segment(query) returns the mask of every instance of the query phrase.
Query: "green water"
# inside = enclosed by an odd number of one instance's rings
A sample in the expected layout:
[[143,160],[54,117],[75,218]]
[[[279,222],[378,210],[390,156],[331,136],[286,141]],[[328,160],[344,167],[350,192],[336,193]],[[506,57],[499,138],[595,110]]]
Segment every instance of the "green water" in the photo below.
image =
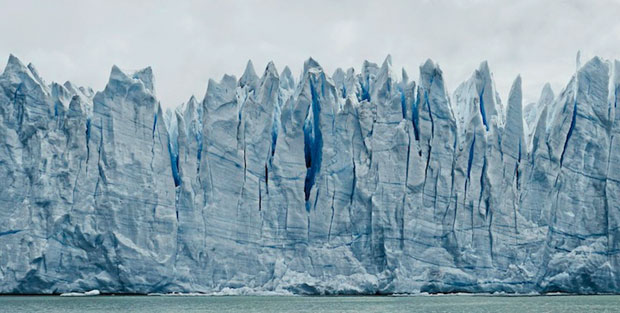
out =
[[393,313],[404,312],[572,312],[620,312],[620,296],[565,296],[511,297],[454,295],[448,296],[384,297],[304,297],[282,296],[227,296],[219,297],[197,296],[109,296],[87,297],[27,296],[0,296],[0,312],[143,312],[147,313],[170,312],[310,312],[314,313],[329,312],[389,312]]

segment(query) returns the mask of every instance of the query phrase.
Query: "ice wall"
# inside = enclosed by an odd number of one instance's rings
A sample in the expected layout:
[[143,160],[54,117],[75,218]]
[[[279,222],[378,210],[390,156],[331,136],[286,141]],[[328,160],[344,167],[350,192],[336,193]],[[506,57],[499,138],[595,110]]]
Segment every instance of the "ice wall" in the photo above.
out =
[[399,79],[393,72],[390,56],[380,66],[366,61],[359,72],[339,69],[330,77],[314,59],[306,61],[298,82],[287,67],[280,74],[272,62],[258,76],[251,61],[240,78],[226,75],[218,82],[210,79],[203,102],[194,99],[165,114],[155,96],[151,68],[128,74],[113,66],[106,89],[98,92],[71,84],[47,84],[32,65],[25,66],[11,55],[0,83],[0,293],[55,293],[96,289],[116,293],[187,292],[215,292],[225,290],[283,291],[304,294],[454,292],[539,292],[614,293],[620,291],[620,120],[616,114],[620,88],[620,63],[594,58],[581,66],[558,96],[545,86],[539,102],[522,108],[521,77],[515,79],[505,105],[495,90],[492,74],[486,61],[449,96],[440,67],[430,60],[420,66],[418,81],[411,81],[404,69]]

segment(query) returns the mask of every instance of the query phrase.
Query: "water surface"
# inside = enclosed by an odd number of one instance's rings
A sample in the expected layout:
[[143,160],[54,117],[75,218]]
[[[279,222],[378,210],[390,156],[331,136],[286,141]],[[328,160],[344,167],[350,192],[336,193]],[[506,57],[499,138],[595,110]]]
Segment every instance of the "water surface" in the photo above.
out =
[[142,312],[146,313],[193,312],[304,312],[310,313],[333,312],[394,312],[512,312],[620,312],[620,296],[551,296],[517,297],[452,295],[446,296],[381,297],[377,296],[340,297],[254,296],[107,296],[85,297],[29,296],[0,296],[0,312],[60,312],[64,313],[79,312]]

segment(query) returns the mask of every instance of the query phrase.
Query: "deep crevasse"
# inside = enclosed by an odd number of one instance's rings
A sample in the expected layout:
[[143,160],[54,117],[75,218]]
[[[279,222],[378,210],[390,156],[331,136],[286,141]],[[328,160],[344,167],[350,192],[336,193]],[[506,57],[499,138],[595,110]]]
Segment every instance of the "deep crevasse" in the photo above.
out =
[[419,79],[411,82],[403,69],[400,81],[392,72],[390,56],[380,66],[366,61],[358,75],[353,68],[328,76],[316,61],[309,58],[298,83],[287,68],[280,74],[272,62],[259,77],[250,61],[240,79],[227,75],[218,82],[210,80],[202,103],[193,98],[175,110],[164,113],[154,94],[151,68],[128,74],[114,66],[105,90],[97,92],[68,83],[47,85],[32,65],[25,66],[12,55],[0,79],[0,182],[0,293],[52,293],[98,289],[104,292],[289,292],[305,294],[344,293],[487,292],[618,292],[620,287],[619,241],[620,223],[620,122],[615,111],[620,91],[620,63],[594,58],[580,68],[557,98],[547,85],[538,103],[522,108],[520,76],[514,81],[506,107],[501,103],[486,61],[448,97],[441,68],[430,60],[421,65]]

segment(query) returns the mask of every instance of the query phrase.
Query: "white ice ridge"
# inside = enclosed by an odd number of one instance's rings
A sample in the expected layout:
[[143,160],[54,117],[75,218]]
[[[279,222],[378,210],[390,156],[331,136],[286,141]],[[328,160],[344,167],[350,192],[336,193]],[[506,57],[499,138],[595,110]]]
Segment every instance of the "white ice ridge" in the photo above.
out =
[[31,65],[26,66],[11,55],[0,82],[0,293],[61,293],[99,290],[103,293],[310,294],[369,294],[446,292],[515,293],[620,293],[620,113],[620,62],[593,58],[579,67],[563,91],[556,95],[547,85],[537,103],[522,108],[521,78],[517,76],[504,106],[497,92],[489,65],[485,62],[449,96],[440,67],[430,59],[420,66],[418,80],[394,74],[389,56],[381,66],[365,61],[360,72],[338,69],[330,77],[314,59],[306,60],[298,82],[287,67],[280,73],[272,62],[258,75],[250,61],[240,79],[226,74],[220,81],[210,80],[202,102],[193,97],[179,108],[164,113],[156,97],[151,68],[127,74],[114,65],[106,89],[98,92],[69,83],[48,85]]

